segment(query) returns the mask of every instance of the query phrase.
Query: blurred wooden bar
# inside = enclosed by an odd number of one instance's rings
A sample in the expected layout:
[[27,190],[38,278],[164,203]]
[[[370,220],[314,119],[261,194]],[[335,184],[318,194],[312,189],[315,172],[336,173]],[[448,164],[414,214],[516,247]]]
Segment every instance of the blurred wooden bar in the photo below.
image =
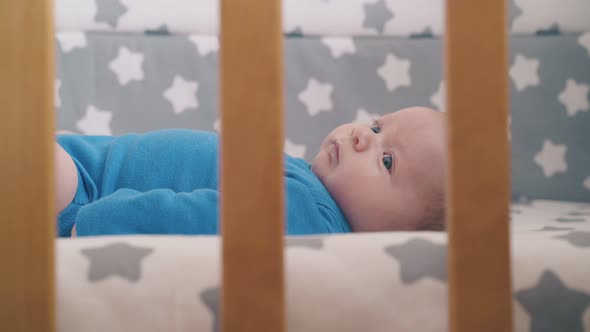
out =
[[283,255],[284,209],[283,195],[283,49],[280,0],[255,0],[247,1],[221,0],[220,94],[221,98],[221,201],[222,257],[221,330],[225,332],[236,332],[285,331],[286,325]]
[[0,173],[2,177],[0,189],[0,210],[2,214],[0,240],[0,331],[20,332],[55,331],[55,299],[54,244],[55,237],[53,141],[54,125],[54,56],[53,1],[14,0],[10,1],[0,1],[0,44],[2,48],[0,55],[0,114],[1,152]]
[[504,1],[447,0],[446,11],[445,79],[447,86],[448,133],[449,163],[447,178],[448,190],[447,214],[449,237],[449,323],[451,332],[508,332],[512,330],[512,312],[509,234],[510,167],[507,118],[509,104],[507,28],[506,15],[508,10]]

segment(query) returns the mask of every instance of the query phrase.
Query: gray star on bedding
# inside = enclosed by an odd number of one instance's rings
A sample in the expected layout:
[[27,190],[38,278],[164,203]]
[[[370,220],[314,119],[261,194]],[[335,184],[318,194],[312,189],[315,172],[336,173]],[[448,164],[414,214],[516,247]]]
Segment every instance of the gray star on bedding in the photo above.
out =
[[144,34],[147,35],[166,36],[170,35],[170,32],[168,28],[165,24],[164,24],[154,29],[148,29],[144,31]]
[[430,27],[426,27],[422,32],[418,33],[413,33],[409,35],[409,38],[412,39],[429,38],[433,38],[434,36],[431,28]]
[[582,324],[582,316],[584,312],[590,305],[590,295],[583,292],[571,289],[564,285],[555,273],[546,270],[535,287],[519,291],[514,294],[516,298],[528,313],[531,319],[531,332],[558,331],[579,332],[583,332],[584,328]]
[[549,226],[545,226],[541,229],[536,230],[539,231],[560,231],[571,230],[574,228],[566,227],[557,227]]
[[118,276],[132,282],[136,282],[140,280],[141,276],[141,263],[143,259],[154,251],[154,249],[134,246],[121,242],[117,242],[105,246],[94,248],[82,249],[81,253],[89,260],[90,264],[88,272],[88,280],[91,282],[97,282],[105,279],[111,276]]
[[386,253],[394,257],[399,261],[400,267],[400,277],[402,281],[407,284],[415,282],[423,278],[430,277],[446,283],[447,277],[447,247],[443,244],[437,244],[424,239],[412,239],[401,245],[393,245],[389,246],[384,249]]
[[555,221],[562,223],[568,223],[581,222],[585,222],[585,219],[583,218],[575,218],[561,217],[557,217],[559,218],[555,218]]
[[522,10],[515,2],[515,0],[509,0],[508,3],[509,23],[509,27],[511,27],[513,22],[516,17],[522,15]]
[[365,17],[363,23],[363,27],[371,28],[377,30],[378,33],[383,33],[385,26],[390,19],[394,17],[394,16],[387,7],[384,0],[381,0],[373,4],[368,4],[364,5]]
[[561,33],[561,31],[558,24],[556,23],[553,24],[545,29],[540,29],[535,32],[536,35],[541,36],[547,36],[560,35]]
[[127,12],[127,7],[122,4],[120,0],[97,0],[96,3],[97,8],[97,12],[95,18],[96,22],[105,22],[112,26],[112,27],[116,27],[121,16]]
[[579,217],[590,216],[590,211],[572,211],[566,214],[569,216]]
[[219,288],[209,288],[200,293],[200,297],[202,301],[207,307],[211,312],[214,317],[214,319],[212,331],[215,332],[219,331],[218,306],[219,308]]
[[294,237],[288,237],[286,241],[285,245],[290,248],[297,247],[301,247],[320,250],[323,249],[324,244],[323,243],[324,240],[323,237],[308,237],[304,238]]
[[572,231],[565,235],[555,236],[554,238],[562,239],[566,241],[567,241],[574,246],[582,248],[589,247],[590,247],[590,232],[586,231]]

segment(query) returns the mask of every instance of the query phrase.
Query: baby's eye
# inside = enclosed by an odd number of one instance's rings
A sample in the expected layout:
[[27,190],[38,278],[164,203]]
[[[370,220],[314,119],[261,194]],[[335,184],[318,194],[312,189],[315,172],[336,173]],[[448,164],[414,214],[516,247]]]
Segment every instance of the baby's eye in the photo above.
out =
[[381,128],[379,124],[380,123],[374,123],[376,124],[372,125],[371,129],[375,134],[376,132],[376,134],[380,132]]
[[393,156],[389,154],[384,154],[382,159],[383,161],[383,163],[387,170],[391,170],[393,166]]

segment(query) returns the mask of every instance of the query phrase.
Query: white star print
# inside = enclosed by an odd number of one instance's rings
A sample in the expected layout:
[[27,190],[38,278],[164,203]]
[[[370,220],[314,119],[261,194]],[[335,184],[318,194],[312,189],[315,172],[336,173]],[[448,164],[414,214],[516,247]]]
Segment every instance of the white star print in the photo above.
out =
[[142,69],[142,64],[144,59],[144,55],[140,53],[134,53],[125,47],[120,47],[118,55],[109,65],[109,67],[116,75],[120,84],[125,85],[133,80],[142,80],[144,77],[144,73]]
[[298,95],[298,99],[304,103],[308,112],[310,116],[314,116],[322,111],[332,111],[332,102],[330,94],[331,94],[333,90],[333,86],[327,83],[323,84],[313,78],[311,78],[308,82],[307,88]]
[[219,42],[217,36],[211,36],[193,35],[188,38],[196,47],[198,51],[201,56],[205,56],[210,53],[219,51]]
[[176,75],[172,84],[168,89],[164,91],[163,95],[173,106],[174,112],[178,114],[189,108],[198,108],[199,104],[197,98],[198,82],[194,81],[185,81],[181,76]]
[[302,144],[300,145],[296,144],[292,142],[288,139],[286,139],[284,145],[284,149],[285,153],[293,157],[298,158],[304,158],[306,150],[306,146]]
[[89,105],[83,118],[82,118],[77,122],[76,126],[83,134],[88,135],[112,135],[110,124],[112,117],[112,112],[110,111],[101,110],[92,105]]
[[58,108],[61,107],[61,100],[60,96],[59,91],[61,87],[61,82],[59,79],[55,79],[54,88],[54,107]]
[[573,79],[567,79],[566,86],[563,91],[559,94],[558,98],[561,103],[565,106],[568,116],[572,117],[579,111],[587,111],[590,109],[590,105],[588,102],[588,94],[590,90],[590,86],[586,84],[577,84]]
[[538,59],[528,58],[521,54],[516,54],[515,62],[512,66],[509,72],[510,76],[514,82],[517,90],[520,91],[524,90],[528,86],[535,86],[539,85],[540,81],[538,74],[538,70],[540,62]]
[[543,170],[545,177],[549,177],[553,176],[556,172],[563,172],[567,171],[567,165],[565,160],[565,156],[567,149],[566,145],[559,144],[554,144],[549,140],[545,140],[543,147],[541,151],[535,155],[534,160]]
[[56,37],[64,53],[68,53],[77,48],[82,48],[87,46],[87,40],[85,34],[80,32],[73,32],[71,33],[57,33]]
[[445,110],[445,103],[446,95],[445,83],[443,79],[439,84],[438,90],[430,97],[430,102],[440,111],[444,112]]
[[373,124],[374,121],[380,117],[380,115],[378,114],[372,114],[363,109],[358,109],[360,110],[357,110],[355,119],[354,119],[353,123],[366,124]]
[[382,77],[386,84],[388,90],[393,91],[400,86],[410,86],[411,80],[409,75],[410,61],[409,59],[403,59],[396,57],[394,53],[390,53],[387,57],[385,63],[377,71],[378,75]]
[[584,47],[588,53],[589,57],[590,55],[590,32],[587,32],[579,37],[578,41],[580,44],[580,45]]
[[590,176],[588,176],[583,183],[584,187],[589,191],[590,191]]
[[329,48],[331,53],[332,57],[338,58],[345,54],[354,54],[356,51],[355,45],[352,38],[338,37],[326,37],[321,39],[321,42]]

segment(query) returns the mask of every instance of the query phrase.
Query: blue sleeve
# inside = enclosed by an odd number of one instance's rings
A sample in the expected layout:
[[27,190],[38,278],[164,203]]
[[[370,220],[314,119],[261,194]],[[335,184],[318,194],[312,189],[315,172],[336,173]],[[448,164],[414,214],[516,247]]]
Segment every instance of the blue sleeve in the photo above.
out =
[[129,189],[120,189],[115,192],[80,208],[76,215],[76,233],[80,236],[103,235],[142,234],[218,234],[218,191],[210,189],[200,189],[189,192],[178,193],[168,189],[155,189],[145,192],[141,192]]
[[[207,189],[200,189],[189,192],[177,193],[168,189],[156,189],[145,192],[141,192],[129,189],[120,189],[113,193],[89,204],[82,206],[78,211],[75,219],[77,236],[104,235],[143,234],[215,234],[219,233],[218,222],[218,208],[219,194],[217,190]],[[286,206],[287,222],[286,232],[290,235],[299,235],[341,232],[333,221],[329,210],[316,203],[312,195],[306,186],[292,179],[287,178],[285,183],[287,198]]]
[[302,235],[309,234],[332,233],[336,231],[330,227],[330,212],[317,203],[308,188],[303,184],[291,178],[285,178],[286,193],[287,225],[287,233],[290,235]]

